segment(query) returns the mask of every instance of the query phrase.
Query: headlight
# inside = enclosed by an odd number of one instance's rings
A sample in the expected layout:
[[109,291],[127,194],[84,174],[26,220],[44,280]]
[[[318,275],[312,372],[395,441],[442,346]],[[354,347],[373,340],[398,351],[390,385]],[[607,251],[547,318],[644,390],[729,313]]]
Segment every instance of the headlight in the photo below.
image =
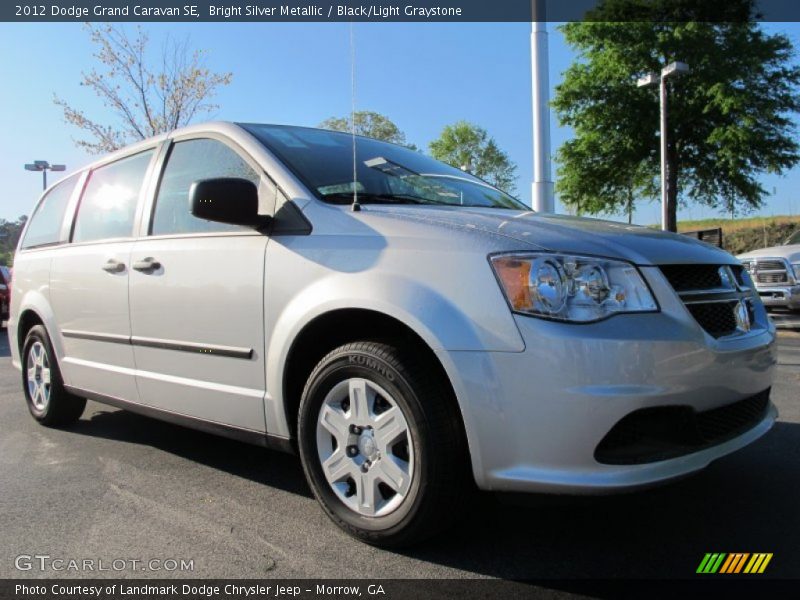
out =
[[800,282],[800,263],[793,263],[792,265],[794,273],[795,280],[799,282]]
[[603,319],[617,313],[648,312],[658,311],[658,306],[651,293],[635,266],[625,262],[601,258],[565,255],[520,253],[490,256],[490,261],[512,309],[518,312],[552,319],[575,322],[589,322]]

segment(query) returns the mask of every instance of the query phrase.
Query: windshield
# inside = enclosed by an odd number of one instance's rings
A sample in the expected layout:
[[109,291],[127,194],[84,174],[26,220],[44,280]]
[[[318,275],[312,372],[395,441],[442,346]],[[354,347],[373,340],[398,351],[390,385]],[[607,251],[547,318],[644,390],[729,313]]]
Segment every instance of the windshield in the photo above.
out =
[[[356,135],[356,187],[359,203],[417,204],[482,207],[529,210],[531,209],[507,194],[468,174],[408,148]],[[242,124],[244,128],[255,136],[326,202],[341,204],[352,204],[354,195],[353,140],[351,134],[308,128],[274,125]]]
[[794,244],[800,245],[800,230],[796,232],[791,236],[789,238],[786,242],[786,245],[796,245]]

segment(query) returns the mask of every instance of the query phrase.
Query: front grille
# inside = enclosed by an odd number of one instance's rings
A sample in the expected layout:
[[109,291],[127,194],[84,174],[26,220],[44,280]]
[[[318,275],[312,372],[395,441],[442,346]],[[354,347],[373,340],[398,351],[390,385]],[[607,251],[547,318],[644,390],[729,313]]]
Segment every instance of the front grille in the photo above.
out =
[[781,273],[777,272],[767,273],[762,272],[758,272],[756,276],[756,282],[759,283],[773,284],[774,283],[784,283],[788,282],[787,274],[785,271]]
[[743,261],[743,265],[752,276],[755,282],[759,284],[768,284],[789,283],[789,275],[786,264],[782,259],[774,258],[754,258]]
[[757,270],[766,270],[785,271],[785,265],[783,261],[772,259],[756,259],[755,263]]
[[709,289],[717,289],[722,286],[722,282],[719,272],[719,265],[693,265],[665,265],[660,268],[676,292],[695,291]]
[[605,464],[640,464],[654,462],[685,455],[722,443],[746,432],[762,421],[768,411],[770,388],[749,398],[707,411],[697,412],[691,406],[679,405],[654,407],[637,410],[624,417],[614,426],[595,449],[595,460]]
[[735,332],[737,328],[737,324],[735,316],[735,311],[738,301],[732,301],[728,302],[714,302],[691,304],[687,304],[687,308],[698,323],[713,337],[718,338]]
[[744,303],[752,324],[754,319],[753,306],[749,297],[748,282],[742,265],[725,266],[701,264],[688,264],[686,265],[665,265],[660,267],[664,275],[686,305],[687,309],[701,327],[712,337],[718,338],[734,334],[739,330],[736,314],[740,301]]

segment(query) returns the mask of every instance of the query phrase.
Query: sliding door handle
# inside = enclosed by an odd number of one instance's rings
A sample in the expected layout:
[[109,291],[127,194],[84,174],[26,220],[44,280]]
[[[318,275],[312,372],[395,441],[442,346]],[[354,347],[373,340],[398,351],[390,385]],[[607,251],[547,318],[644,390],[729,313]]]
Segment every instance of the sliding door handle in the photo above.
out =
[[105,271],[109,273],[121,273],[125,271],[125,264],[121,262],[114,259],[109,259],[101,268]]
[[136,261],[132,264],[132,268],[138,271],[146,273],[152,272],[157,270],[161,268],[161,263],[151,257],[148,257],[142,260]]

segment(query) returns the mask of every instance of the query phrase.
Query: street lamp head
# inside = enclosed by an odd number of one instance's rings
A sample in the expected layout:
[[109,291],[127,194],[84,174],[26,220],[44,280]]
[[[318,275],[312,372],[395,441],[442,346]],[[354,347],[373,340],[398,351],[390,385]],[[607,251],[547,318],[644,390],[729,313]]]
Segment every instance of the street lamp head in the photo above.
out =
[[29,163],[24,165],[25,170],[32,171],[38,171],[38,172],[50,170],[51,171],[66,171],[66,165],[60,164],[56,165],[52,165],[47,161],[34,161],[33,163]]
[[637,87],[648,87],[656,85],[659,83],[659,77],[657,73],[653,72],[649,72],[637,80]]
[[671,63],[662,69],[661,76],[664,78],[671,76],[680,76],[689,73],[690,69],[689,65],[683,62],[677,61],[672,63]]

